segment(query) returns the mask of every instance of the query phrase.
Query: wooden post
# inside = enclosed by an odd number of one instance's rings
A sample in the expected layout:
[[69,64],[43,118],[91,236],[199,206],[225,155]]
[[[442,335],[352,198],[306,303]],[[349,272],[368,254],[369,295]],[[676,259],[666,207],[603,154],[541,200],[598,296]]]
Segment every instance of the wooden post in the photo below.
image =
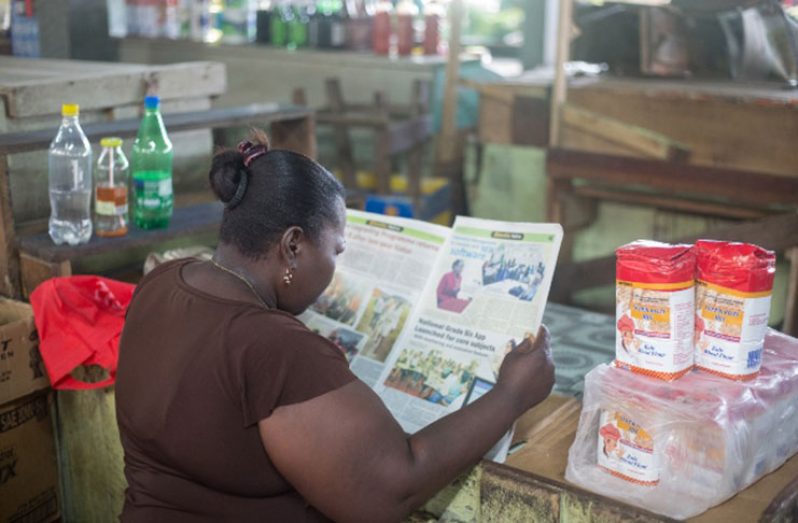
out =
[[436,174],[445,173],[449,179],[453,203],[453,210],[457,213],[464,207],[463,194],[463,184],[461,168],[456,165],[458,155],[462,154],[461,138],[457,128],[457,110],[461,44],[461,33],[464,10],[463,0],[452,0],[449,9],[449,19],[450,31],[448,57],[446,65],[441,128],[437,143],[436,158]]
[[7,154],[0,157],[0,218],[2,222],[0,229],[0,294],[11,297],[19,298],[19,264],[16,246],[15,233],[15,228],[10,191],[10,185]]
[[783,332],[792,336],[798,335],[798,247],[792,247],[786,251],[786,256],[790,263],[789,274],[787,288],[787,296],[785,310],[785,316],[783,326]]
[[27,299],[39,284],[52,277],[71,276],[72,274],[71,264],[69,260],[58,262],[49,262],[35,257],[23,252],[20,256],[21,286],[22,296]]
[[300,153],[313,159],[317,158],[317,148],[315,130],[315,118],[312,114],[308,116],[296,119],[273,122],[270,129],[270,138],[275,148],[285,149]]
[[[407,161],[408,177],[408,193],[411,197],[416,208],[420,205],[422,192],[421,187],[422,154],[424,150],[424,144],[422,143],[413,147],[409,152]],[[417,79],[413,84],[413,93],[411,102],[410,119],[416,119],[420,117],[428,111],[428,87],[427,83]]]
[[382,122],[375,130],[375,172],[377,187],[377,192],[382,195],[388,195],[392,192],[390,184],[391,178],[390,124],[389,103],[386,95],[383,91],[379,91],[374,94],[375,117]]
[[567,98],[567,76],[564,65],[569,61],[570,53],[572,14],[572,0],[560,0],[560,7],[555,65],[554,70],[555,74],[551,97],[550,143],[551,147],[558,147],[561,142],[561,108]]
[[[349,127],[344,123],[336,123],[332,125],[336,148],[338,165],[341,170],[343,183],[345,187],[351,190],[357,189],[357,184],[356,169],[349,132]],[[330,78],[325,81],[325,87],[328,109],[334,114],[343,117],[346,112],[346,105],[343,96],[341,92],[340,83],[337,78]]]

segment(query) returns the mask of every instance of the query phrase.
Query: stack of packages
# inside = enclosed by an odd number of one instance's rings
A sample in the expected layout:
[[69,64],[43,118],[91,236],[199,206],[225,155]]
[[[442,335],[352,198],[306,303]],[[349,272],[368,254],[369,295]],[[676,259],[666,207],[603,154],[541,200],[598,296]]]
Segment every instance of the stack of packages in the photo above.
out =
[[599,365],[586,376],[583,410],[575,440],[570,450],[566,479],[588,489],[675,518],[689,518],[715,506],[780,466],[798,450],[798,340],[767,328],[775,266],[775,254],[753,245],[702,240],[691,246],[638,241],[617,249],[616,309],[617,313],[616,359],[613,365]]

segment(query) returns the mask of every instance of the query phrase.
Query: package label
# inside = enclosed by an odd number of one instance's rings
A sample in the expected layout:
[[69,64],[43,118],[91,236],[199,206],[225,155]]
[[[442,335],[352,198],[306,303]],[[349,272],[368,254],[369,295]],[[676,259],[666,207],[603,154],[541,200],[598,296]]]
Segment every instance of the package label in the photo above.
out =
[[618,281],[616,287],[616,361],[619,365],[664,379],[672,379],[692,368],[694,362],[692,345],[694,328],[695,293],[692,281],[672,284],[641,284],[630,282]]
[[599,465],[614,475],[628,481],[648,486],[656,485],[659,481],[659,468],[658,457],[655,451],[653,438],[649,433],[627,416],[619,412],[605,410],[601,412],[599,428],[597,453]]
[[696,327],[695,332],[696,364],[703,369],[733,377],[753,377],[761,368],[762,352],[770,309],[771,291],[752,293],[733,290],[702,281],[698,281],[696,291]]

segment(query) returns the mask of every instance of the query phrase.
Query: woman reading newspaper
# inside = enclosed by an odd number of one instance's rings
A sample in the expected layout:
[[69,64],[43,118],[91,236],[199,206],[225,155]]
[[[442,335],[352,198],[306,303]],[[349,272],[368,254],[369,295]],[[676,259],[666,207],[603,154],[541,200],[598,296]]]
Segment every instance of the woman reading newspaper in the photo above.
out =
[[176,260],[154,269],[139,285],[129,309],[121,342],[116,391],[118,421],[125,454],[126,494],[122,522],[277,521],[398,521],[479,460],[523,412],[546,397],[554,383],[547,330],[506,356],[495,387],[477,401],[410,436],[404,433],[375,393],[349,371],[346,358],[332,342],[308,329],[295,317],[315,301],[332,279],[337,257],[344,249],[344,188],[326,169],[300,154],[270,149],[263,133],[255,133],[253,140],[214,156],[210,174],[211,187],[226,206],[217,249],[212,261]]

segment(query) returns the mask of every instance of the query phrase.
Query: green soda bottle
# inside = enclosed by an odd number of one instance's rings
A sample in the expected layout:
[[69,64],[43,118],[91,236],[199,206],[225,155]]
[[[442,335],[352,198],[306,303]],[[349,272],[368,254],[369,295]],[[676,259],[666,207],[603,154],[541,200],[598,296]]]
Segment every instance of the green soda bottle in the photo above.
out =
[[159,98],[155,96],[147,96],[144,101],[145,111],[131,154],[131,168],[133,185],[134,223],[140,229],[168,228],[173,209],[172,171],[173,161],[173,149],[165,128],[159,109]]

